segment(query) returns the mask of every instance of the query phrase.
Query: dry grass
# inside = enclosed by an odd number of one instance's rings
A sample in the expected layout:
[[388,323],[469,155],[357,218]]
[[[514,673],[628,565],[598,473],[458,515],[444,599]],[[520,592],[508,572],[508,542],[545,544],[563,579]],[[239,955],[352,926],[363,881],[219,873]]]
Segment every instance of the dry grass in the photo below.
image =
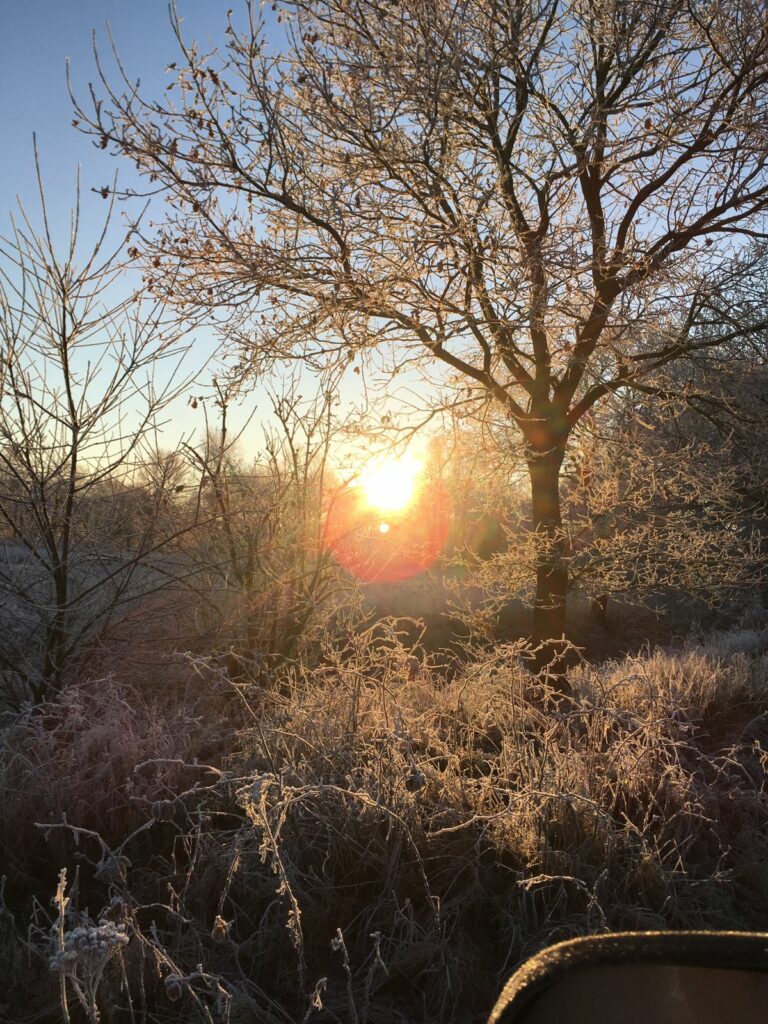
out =
[[[768,743],[768,634],[756,630],[710,638],[706,645],[573,670],[579,699],[572,709],[546,713],[526,698],[527,678],[514,645],[465,665],[448,684],[384,623],[320,650],[314,668],[294,666],[271,693],[229,682],[209,662],[189,671],[197,687],[180,711],[149,704],[116,683],[75,687],[42,712],[19,717],[6,731],[0,754],[0,828],[7,909],[0,917],[8,1020],[61,1020],[59,977],[47,970],[51,933],[96,926],[103,907],[131,938],[105,967],[95,996],[104,1021],[249,1021],[440,1022],[484,1020],[506,975],[522,958],[552,941],[587,932],[628,928],[761,927],[768,912],[768,810],[763,791]],[[67,911],[48,909],[60,869],[68,866]],[[70,997],[72,1020],[86,1012]]]

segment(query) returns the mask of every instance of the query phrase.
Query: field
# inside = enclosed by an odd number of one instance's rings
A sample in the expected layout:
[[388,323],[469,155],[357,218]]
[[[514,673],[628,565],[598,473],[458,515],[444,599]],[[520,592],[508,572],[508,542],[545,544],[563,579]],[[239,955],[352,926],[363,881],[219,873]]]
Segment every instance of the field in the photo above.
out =
[[[519,646],[503,644],[464,664],[449,678],[431,666],[436,657],[408,644],[384,622],[327,643],[312,666],[295,664],[271,690],[233,679],[218,659],[189,656],[169,688],[130,683],[118,674],[69,686],[54,701],[6,720],[1,751],[0,832],[4,877],[1,949],[6,1020],[60,1020],[59,982],[47,963],[57,949],[73,951],[65,971],[73,1020],[83,1010],[75,993],[102,1010],[102,1021],[148,1020],[481,1022],[510,972],[527,955],[560,938],[615,929],[762,927],[768,913],[768,809],[763,788],[768,741],[768,636],[755,611],[755,624],[680,645],[572,670],[578,701],[551,715],[533,697]],[[66,900],[68,928],[125,928],[127,946],[111,939],[95,954],[75,947],[61,932]]]

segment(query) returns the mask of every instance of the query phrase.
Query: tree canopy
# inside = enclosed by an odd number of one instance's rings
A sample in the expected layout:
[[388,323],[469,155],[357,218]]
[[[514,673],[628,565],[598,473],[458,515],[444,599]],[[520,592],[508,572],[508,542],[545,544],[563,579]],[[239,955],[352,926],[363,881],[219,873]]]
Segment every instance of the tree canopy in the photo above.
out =
[[534,532],[541,538],[533,634],[539,641],[562,636],[568,576],[558,477],[574,426],[604,397],[627,390],[686,394],[686,381],[662,376],[666,365],[766,326],[733,319],[720,305],[721,278],[761,258],[768,201],[768,12],[764,0],[413,0],[293,0],[279,5],[278,25],[265,26],[256,3],[229,17],[226,52],[207,54],[180,39],[182,56],[164,101],[143,97],[137,84],[104,73],[92,105],[78,108],[79,123],[103,146],[128,156],[168,199],[169,217],[141,250],[153,287],[182,304],[209,303],[225,316],[247,362],[300,357],[314,363],[345,363],[361,350],[388,345],[398,368],[412,361],[442,364],[472,394],[499,402],[522,433],[531,477]]

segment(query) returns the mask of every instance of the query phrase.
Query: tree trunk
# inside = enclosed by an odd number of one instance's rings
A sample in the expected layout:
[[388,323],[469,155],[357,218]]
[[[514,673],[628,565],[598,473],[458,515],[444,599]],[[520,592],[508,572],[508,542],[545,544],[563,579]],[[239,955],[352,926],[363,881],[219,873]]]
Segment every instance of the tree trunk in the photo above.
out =
[[568,578],[567,551],[561,516],[559,477],[565,450],[554,443],[541,453],[535,454],[528,461],[531,483],[532,519],[538,547],[536,565],[536,593],[533,614],[532,640],[538,649],[534,661],[537,671],[548,671],[550,682],[563,692],[570,690],[564,674],[564,641]]
[[601,594],[592,599],[590,609],[592,618],[604,628],[608,628],[608,620],[607,615],[609,598],[609,594]]
[[66,623],[66,608],[68,596],[68,565],[60,560],[53,566],[54,614],[46,633],[43,661],[42,679],[40,685],[35,688],[35,698],[40,701],[47,695],[57,692],[60,687],[62,667],[64,663],[67,638]]

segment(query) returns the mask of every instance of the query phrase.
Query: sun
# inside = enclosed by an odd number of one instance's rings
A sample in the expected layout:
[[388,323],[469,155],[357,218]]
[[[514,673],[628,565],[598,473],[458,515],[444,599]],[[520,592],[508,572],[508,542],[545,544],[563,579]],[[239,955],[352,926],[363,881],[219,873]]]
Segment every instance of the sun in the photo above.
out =
[[402,512],[416,496],[423,471],[423,464],[415,456],[405,455],[400,457],[377,460],[369,464],[361,473],[358,482],[363,499],[368,506],[382,513],[393,513]]
[[343,482],[328,504],[324,529],[325,542],[340,566],[356,578],[364,581],[393,583],[417,577],[436,564],[447,542],[452,520],[451,502],[442,481],[429,471],[428,454],[412,451],[397,458],[372,457],[365,463],[358,463],[357,471]]

